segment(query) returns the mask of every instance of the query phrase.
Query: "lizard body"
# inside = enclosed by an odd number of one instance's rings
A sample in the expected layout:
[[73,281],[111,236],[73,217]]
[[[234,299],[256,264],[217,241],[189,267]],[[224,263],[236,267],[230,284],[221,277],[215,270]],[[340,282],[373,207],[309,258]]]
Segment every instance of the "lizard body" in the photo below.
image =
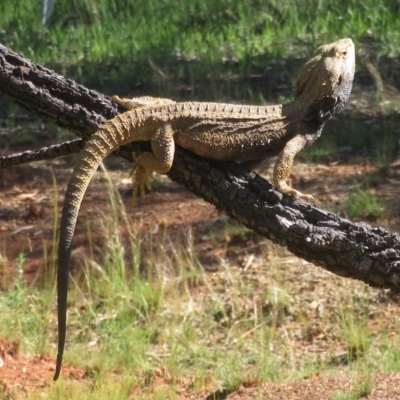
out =
[[131,100],[115,98],[113,99],[130,110],[106,122],[89,140],[80,155],[67,188],[61,220],[58,253],[58,273],[57,277],[59,330],[57,363],[54,381],[59,377],[64,349],[66,332],[66,318],[69,264],[72,240],[80,205],[87,187],[102,160],[120,146],[135,141],[151,141],[152,152],[144,152],[135,159],[135,178],[133,196],[139,191],[144,198],[145,187],[150,188],[150,172],[168,173],[173,161],[176,144],[198,155],[220,161],[235,161],[253,164],[271,156],[278,156],[273,173],[273,182],[279,191],[307,200],[312,200],[312,196],[303,194],[287,185],[295,154],[311,144],[319,137],[325,122],[332,116],[336,108],[345,104],[351,92],[355,66],[354,44],[350,39],[342,39],[337,42],[320,47],[312,59],[303,66],[297,77],[294,102],[266,107],[213,103],[189,102],[177,103],[171,100],[146,97]]

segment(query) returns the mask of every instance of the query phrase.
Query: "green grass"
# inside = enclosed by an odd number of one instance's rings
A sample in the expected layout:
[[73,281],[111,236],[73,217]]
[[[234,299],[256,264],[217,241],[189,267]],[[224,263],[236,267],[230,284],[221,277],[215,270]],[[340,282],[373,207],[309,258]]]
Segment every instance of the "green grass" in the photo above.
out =
[[371,372],[358,371],[352,379],[352,388],[347,390],[341,389],[338,390],[332,394],[332,400],[358,400],[367,397],[372,392],[373,388],[373,384],[372,379]]
[[[70,288],[69,331],[65,362],[86,369],[89,378],[87,383],[75,385],[65,380],[52,387],[48,398],[64,399],[69,397],[92,398],[101,394],[101,398],[124,398],[133,386],[148,386],[161,371],[167,371],[173,392],[174,381],[185,376],[192,376],[194,393],[209,384],[226,388],[236,387],[242,381],[243,371],[250,366],[254,375],[258,365],[263,374],[272,375],[277,367],[264,339],[273,337],[274,327],[268,328],[262,320],[245,318],[241,321],[235,321],[232,309],[233,301],[226,305],[217,289],[208,286],[209,302],[201,306],[191,293],[192,287],[203,286],[204,273],[194,254],[189,233],[185,247],[173,243],[168,235],[154,243],[152,237],[139,237],[133,231],[134,224],[128,217],[118,196],[110,189],[111,214],[103,217],[103,224],[99,227],[109,239],[100,265],[91,259],[85,264],[83,274],[77,275]],[[23,353],[33,355],[49,351],[54,354],[55,327],[53,278],[49,280],[42,291],[26,287],[20,273],[0,299],[0,310],[3,322],[0,328],[0,335],[19,342]],[[257,334],[259,346],[247,344],[246,337],[249,332]],[[118,233],[121,229],[127,232],[129,243],[124,246],[122,236]],[[108,371],[117,371],[118,379],[107,377]],[[24,255],[20,256],[18,268],[22,270],[24,266]],[[145,245],[148,253],[143,258],[141,250]],[[108,397],[113,390],[118,390],[112,397]],[[210,346],[210,338],[217,342]],[[220,318],[221,313],[227,320]]]
[[[91,88],[95,88],[108,94],[135,95],[154,95],[182,100],[235,101],[260,104],[290,100],[297,72],[302,63],[323,43],[328,43],[343,37],[351,37],[355,43],[358,56],[357,71],[363,74],[362,86],[369,75],[363,68],[360,60],[367,55],[382,75],[384,82],[399,87],[400,80],[395,72],[400,50],[400,34],[398,28],[398,2],[393,0],[378,4],[372,0],[363,1],[347,0],[345,5],[325,0],[275,0],[267,2],[259,0],[223,0],[216,2],[200,0],[123,0],[73,1],[57,0],[47,28],[41,25],[40,1],[26,0],[23,8],[11,0],[6,0],[0,3],[0,42],[36,61]],[[375,118],[373,122],[352,118],[346,122],[342,116],[340,129],[334,128],[331,122],[327,124],[322,137],[310,150],[310,159],[317,161],[336,158],[342,147],[349,147],[356,151],[367,149],[385,169],[397,153],[398,133],[394,131],[399,118],[391,117]],[[19,112],[7,102],[0,100],[1,115],[5,117]]]
[[[68,338],[64,363],[86,370],[86,380],[80,381],[64,377],[48,389],[47,399],[144,398],[177,399],[180,385],[188,387],[193,394],[216,390],[233,390],[244,382],[282,382],[301,379],[316,373],[334,375],[343,371],[354,377],[355,389],[351,392],[336,392],[337,399],[355,398],[371,390],[371,380],[358,380],[358,376],[380,371],[398,371],[400,354],[396,339],[399,324],[391,320],[391,330],[384,315],[376,317],[377,306],[388,301],[383,294],[356,282],[328,275],[332,283],[324,282],[323,273],[310,266],[314,273],[321,274],[320,278],[312,278],[309,284],[327,285],[328,291],[309,292],[307,280],[292,279],[286,263],[281,263],[278,250],[265,243],[264,252],[255,255],[251,264],[239,269],[225,257],[220,258],[218,279],[204,272],[196,253],[194,239],[189,230],[184,241],[172,239],[167,229],[155,238],[151,233],[138,235],[140,221],[131,221],[109,180],[110,209],[95,224],[108,240],[99,262],[89,256],[74,276],[70,289],[68,323]],[[49,275],[41,290],[26,286],[21,273],[9,277],[9,285],[0,298],[0,335],[19,342],[22,354],[35,355],[45,353],[55,354],[56,327],[54,294],[54,277]],[[368,324],[374,320],[383,328],[377,333],[369,330]],[[227,235],[244,234],[225,223]],[[39,399],[44,393],[40,390],[29,394],[28,399]],[[22,253],[18,261],[18,270],[24,269],[25,258]],[[267,269],[258,270],[275,251]],[[338,363],[336,354],[340,349],[346,356]],[[323,354],[311,351],[316,346],[326,349]],[[210,225],[210,233],[216,228]]]
[[[40,1],[26,0],[23,8],[11,0],[4,0],[0,6],[0,42],[27,56],[91,87],[120,89],[127,92],[141,86],[147,87],[150,92],[178,96],[174,82],[180,82],[186,87],[180,91],[180,96],[208,96],[209,100],[224,97],[223,93],[229,89],[229,82],[224,82],[225,89],[218,82],[223,78],[241,77],[246,85],[251,74],[263,72],[266,67],[282,63],[282,59],[294,61],[280,66],[286,80],[294,79],[298,66],[298,59],[307,58],[321,43],[328,43],[343,37],[352,37],[359,51],[373,52],[374,56],[399,56],[400,36],[397,25],[397,2],[393,0],[378,5],[372,0],[361,2],[348,0],[345,5],[324,0],[309,0],[305,1],[277,0],[266,2],[259,0],[223,0],[216,2],[207,1],[165,0],[74,1],[72,8],[69,1],[57,0],[48,28],[41,26]],[[236,96],[247,96],[241,88]],[[235,89],[229,96],[235,95]]]
[[[395,73],[400,50],[400,32],[398,28],[398,2],[393,0],[378,4],[372,0],[363,1],[347,0],[345,5],[325,0],[275,0],[267,2],[259,0],[188,1],[184,0],[121,0],[75,1],[57,0],[47,28],[41,25],[40,1],[26,0],[23,7],[11,0],[6,0],[0,3],[0,42],[36,61],[91,88],[95,88],[108,94],[135,95],[154,95],[182,100],[235,101],[260,104],[290,100],[297,72],[302,63],[323,43],[328,43],[343,37],[351,37],[355,43],[358,56],[357,71],[363,73],[362,86],[369,76],[359,60],[367,55],[382,75],[384,82],[399,87],[400,80]],[[360,152],[367,149],[385,169],[395,157],[398,146],[398,132],[394,130],[399,120],[392,111],[392,117],[379,117],[370,122],[359,118],[341,119],[340,129],[328,123],[321,138],[310,150],[309,159],[316,161],[336,159],[343,146]],[[6,117],[18,113],[17,109],[0,98],[1,116]],[[389,107],[397,108],[394,101]]]
[[349,195],[346,206],[346,210],[348,214],[348,217],[352,219],[357,218],[361,219],[370,218],[376,219],[386,214],[386,210],[384,205],[374,190],[370,189],[366,190],[359,189],[350,195]]

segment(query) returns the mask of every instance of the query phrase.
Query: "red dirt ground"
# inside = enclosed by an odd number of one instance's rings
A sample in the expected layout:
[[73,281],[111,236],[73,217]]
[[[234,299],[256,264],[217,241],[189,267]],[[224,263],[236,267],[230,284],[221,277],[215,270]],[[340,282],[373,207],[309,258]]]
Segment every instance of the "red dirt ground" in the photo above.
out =
[[[354,382],[347,376],[331,377],[322,377],[317,374],[299,381],[282,384],[259,384],[255,382],[247,382],[232,392],[218,392],[198,395],[194,395],[184,386],[180,392],[180,399],[209,400],[217,399],[242,400],[258,399],[273,400],[318,400],[329,399],[340,390],[351,393],[355,388]],[[33,389],[41,389],[45,392],[52,383],[55,360],[46,355],[30,358],[24,357],[18,354],[18,344],[0,337],[0,387],[0,391],[5,394],[7,398],[14,399],[15,393],[19,393],[23,399]],[[368,400],[392,400],[400,398],[400,373],[378,373],[373,376],[373,389],[371,393],[361,398]],[[78,380],[85,379],[85,371],[63,365],[63,376]],[[157,386],[161,387],[169,384],[168,380],[160,376]],[[9,398],[6,394],[11,393]]]

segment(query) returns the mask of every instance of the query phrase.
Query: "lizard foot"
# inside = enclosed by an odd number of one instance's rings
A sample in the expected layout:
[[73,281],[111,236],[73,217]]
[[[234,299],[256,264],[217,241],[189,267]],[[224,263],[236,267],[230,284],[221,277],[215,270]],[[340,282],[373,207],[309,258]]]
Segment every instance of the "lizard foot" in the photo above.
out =
[[112,100],[126,109],[129,110],[133,108],[131,100],[126,98],[121,98],[117,95],[113,95],[112,97],[111,95],[111,100]]
[[308,194],[304,194],[296,190],[296,189],[291,188],[286,192],[285,193],[293,196],[294,198],[304,200],[311,203],[316,204],[318,204],[318,202],[313,196]]
[[136,202],[138,192],[140,192],[141,197],[144,198],[146,197],[146,189],[151,191],[151,183],[153,180],[152,173],[142,166],[140,165],[135,165],[128,176],[133,177],[134,174],[133,182],[132,203],[135,204]]
[[286,182],[282,181],[284,182],[279,182],[276,186],[277,188],[281,193],[290,195],[297,199],[305,200],[306,201],[311,203],[318,204],[317,200],[311,195],[308,194],[304,194],[300,192],[286,184]]
[[311,203],[318,204],[318,202],[313,196],[308,194],[304,194],[295,190],[296,194],[294,196],[295,198],[304,200]]

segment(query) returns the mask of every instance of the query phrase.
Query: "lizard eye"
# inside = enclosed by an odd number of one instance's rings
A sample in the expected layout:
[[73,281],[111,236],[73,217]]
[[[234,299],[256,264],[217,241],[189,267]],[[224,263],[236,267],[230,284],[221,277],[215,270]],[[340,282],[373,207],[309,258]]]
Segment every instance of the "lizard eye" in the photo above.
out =
[[344,51],[338,50],[337,50],[335,54],[335,57],[340,58],[346,57],[347,55],[347,50],[342,50]]

